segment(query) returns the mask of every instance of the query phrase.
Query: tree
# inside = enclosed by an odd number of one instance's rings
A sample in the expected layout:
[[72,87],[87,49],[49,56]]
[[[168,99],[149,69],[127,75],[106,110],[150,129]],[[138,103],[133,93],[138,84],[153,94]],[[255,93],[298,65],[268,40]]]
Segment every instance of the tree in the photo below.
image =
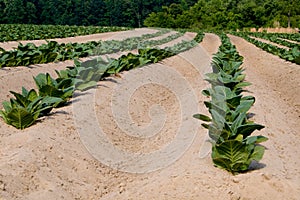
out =
[[290,29],[291,25],[291,18],[292,18],[296,15],[300,15],[300,10],[299,6],[300,4],[300,0],[281,0],[279,1],[279,5],[281,8],[281,14],[285,16],[287,16],[288,20],[287,25]]
[[23,0],[4,0],[5,7],[4,12],[6,21],[10,23],[20,23],[18,24],[24,23],[25,13],[24,7],[24,3]]
[[26,8],[25,11],[26,9],[25,14],[26,12],[25,16],[24,23],[31,24],[36,24],[37,22],[37,18],[36,14],[37,10],[34,4],[35,3],[29,2],[27,2],[25,8]]
[[5,4],[3,0],[0,0],[0,23],[5,23],[6,22],[5,17],[5,13],[4,12],[5,8]]
[[91,0],[90,3],[88,13],[88,20],[90,25],[96,25],[105,26],[109,25],[109,19],[106,14],[108,11],[104,0]]

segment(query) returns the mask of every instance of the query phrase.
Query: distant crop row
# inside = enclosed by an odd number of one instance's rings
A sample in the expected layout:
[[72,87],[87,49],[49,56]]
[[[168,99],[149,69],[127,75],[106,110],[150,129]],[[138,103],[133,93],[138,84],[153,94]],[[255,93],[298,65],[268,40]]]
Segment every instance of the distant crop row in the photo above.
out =
[[34,124],[38,118],[49,114],[53,108],[64,106],[73,96],[74,90],[86,90],[96,86],[97,82],[111,75],[143,66],[150,63],[156,63],[166,58],[187,50],[199,44],[193,40],[191,41],[183,41],[171,47],[168,47],[164,49],[139,49],[139,54],[134,54],[130,53],[126,55],[122,56],[118,59],[113,59],[106,61],[98,58],[81,63],[75,60],[75,65],[64,70],[56,71],[58,77],[56,78],[51,77],[48,73],[38,75],[34,78],[38,91],[31,89],[29,90],[23,87],[21,93],[10,91],[15,96],[8,101],[3,102],[4,109],[0,111],[0,115],[6,123],[20,129],[24,129]]
[[73,26],[51,25],[37,25],[15,24],[0,24],[0,42],[14,41],[23,40],[36,40],[56,38],[61,38],[72,37],[76,36],[93,34],[100,33],[116,31],[122,31],[129,30],[129,28],[121,27],[109,27],[87,26]]
[[[278,44],[291,48],[298,48],[300,51],[300,44],[299,44],[295,42],[290,42],[286,40],[284,40],[280,34],[275,34],[277,35],[265,33],[249,33],[249,35],[260,38],[265,39]],[[300,36],[298,33],[297,36],[298,34],[300,38]],[[293,35],[292,33],[291,35]],[[296,35],[295,33],[294,35]]]
[[4,49],[0,49],[0,67],[7,67],[26,66],[34,64],[40,64],[52,62],[70,60],[70,59],[79,58],[90,56],[97,55],[109,54],[121,51],[129,51],[135,49],[149,47],[168,42],[183,35],[181,33],[173,34],[167,37],[160,40],[145,40],[152,38],[162,35],[170,31],[168,30],[162,30],[152,34],[146,34],[139,37],[134,37],[130,38],[120,41],[115,40],[107,41],[101,41],[97,42],[93,41],[81,44],[77,43],[60,44],[55,41],[51,41],[46,44],[40,46],[36,46],[31,43],[25,45],[19,44],[18,48],[10,51],[5,51]]
[[300,42],[300,33],[293,34],[283,33],[270,33],[270,35],[276,36],[280,38],[287,39],[293,41]]
[[268,44],[257,40],[253,38],[249,37],[249,33],[247,33],[235,32],[234,35],[244,38],[244,39],[258,47],[268,52],[280,57],[281,58],[286,60],[300,65],[300,49],[297,47],[295,47],[291,49],[287,49],[281,48],[277,46],[271,45],[273,44]]

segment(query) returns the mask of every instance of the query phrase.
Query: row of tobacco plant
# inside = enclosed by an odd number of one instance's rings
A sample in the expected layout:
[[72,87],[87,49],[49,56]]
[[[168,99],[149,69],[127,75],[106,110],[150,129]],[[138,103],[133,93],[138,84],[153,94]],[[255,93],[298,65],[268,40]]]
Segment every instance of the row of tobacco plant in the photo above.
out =
[[[263,42],[260,41],[254,38],[249,37],[249,35],[249,33],[237,32],[235,32],[231,33],[242,38],[258,47],[267,52],[280,57],[281,58],[286,60],[297,64],[300,65],[300,51],[299,46],[295,44],[291,45],[287,45],[290,47],[289,49],[281,48],[277,46]],[[277,42],[280,40],[276,39],[272,39],[267,35],[263,38],[275,42],[279,43]],[[279,44],[286,46],[288,42],[282,42]],[[253,35],[255,34],[250,34],[251,35],[258,36],[262,36],[259,34]]]
[[49,41],[45,44],[38,46],[32,43],[28,43],[25,45],[19,43],[18,47],[13,50],[6,51],[0,47],[0,68],[4,67],[8,67],[27,66],[35,64],[41,64],[53,62],[62,61],[85,57],[101,55],[105,54],[109,54],[121,51],[130,51],[138,48],[138,46],[144,44],[148,46],[153,46],[161,43],[170,41],[183,35],[182,33],[173,34],[161,40],[146,40],[162,35],[171,31],[165,29],[155,33],[149,34],[145,34],[141,36],[128,38],[121,41],[117,40],[101,41],[92,41],[85,43],[63,43],[59,44],[58,42],[54,41]]
[[210,98],[210,101],[205,101],[205,106],[209,109],[210,116],[199,114],[193,116],[205,122],[201,125],[207,129],[212,145],[212,152],[211,156],[215,166],[226,170],[234,174],[247,171],[253,161],[259,162],[263,156],[265,148],[258,144],[267,140],[265,136],[250,136],[254,131],[263,129],[265,126],[250,121],[250,116],[249,111],[256,99],[252,96],[243,96],[244,87],[251,85],[245,81],[245,74],[243,74],[244,69],[241,66],[243,62],[243,57],[239,55],[234,45],[232,45],[229,39],[224,33],[220,35],[222,43],[218,52],[214,56],[212,62],[212,73],[206,74],[207,78],[205,80],[211,84],[211,88],[201,91],[204,95]]

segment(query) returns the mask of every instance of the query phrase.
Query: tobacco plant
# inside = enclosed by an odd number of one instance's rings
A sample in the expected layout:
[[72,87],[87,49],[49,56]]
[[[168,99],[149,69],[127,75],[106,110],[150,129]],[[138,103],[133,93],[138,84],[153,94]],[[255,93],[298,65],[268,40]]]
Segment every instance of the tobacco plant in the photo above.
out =
[[212,145],[212,152],[211,156],[215,166],[226,170],[234,174],[246,171],[249,169],[250,164],[254,161],[260,161],[263,156],[265,148],[258,144],[268,139],[263,136],[250,136],[254,131],[264,129],[263,125],[257,124],[249,120],[249,111],[256,99],[252,96],[243,96],[244,87],[251,84],[245,81],[245,76],[242,72],[245,70],[241,67],[243,58],[238,54],[234,46],[230,43],[229,38],[225,35],[221,35],[222,43],[218,53],[213,58],[212,64],[213,72],[208,74],[206,80],[211,84],[211,88],[201,91],[205,96],[210,97],[210,101],[205,101],[204,104],[208,109],[211,116],[199,114],[194,115],[194,117],[206,122],[201,125],[208,130],[208,133],[210,137]]
[[24,129],[28,127],[34,123],[39,117],[46,115],[51,111],[54,106],[60,103],[63,99],[48,96],[44,97],[39,96],[34,89],[28,91],[23,86],[21,94],[11,91],[11,92],[15,97],[15,99],[11,97],[10,101],[4,102],[3,103],[4,110],[0,110],[0,115],[4,120],[8,124],[13,126],[19,129]]
[[47,74],[40,74],[33,78],[38,88],[39,94],[42,97],[54,97],[62,99],[62,100],[59,104],[55,105],[55,107],[60,106],[67,102],[72,96],[74,92],[74,84],[73,79],[69,78],[63,79],[59,78],[55,79],[51,77],[49,73],[45,73]]

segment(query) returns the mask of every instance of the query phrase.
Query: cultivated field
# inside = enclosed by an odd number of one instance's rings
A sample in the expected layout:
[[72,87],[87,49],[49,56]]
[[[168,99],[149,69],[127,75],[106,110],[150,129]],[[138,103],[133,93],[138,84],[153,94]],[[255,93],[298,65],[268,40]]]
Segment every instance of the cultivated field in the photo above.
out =
[[[242,66],[245,70],[246,80],[253,84],[246,87],[245,95],[255,96],[255,104],[250,108],[251,120],[266,127],[259,131],[255,131],[252,135],[263,135],[269,139],[262,144],[266,148],[263,158],[257,163],[251,164],[249,171],[235,175],[214,166],[211,156],[211,145],[208,141],[208,132],[193,115],[199,113],[210,115],[203,102],[210,100],[201,91],[210,87],[204,74],[212,72],[211,64],[213,56],[221,45],[221,41],[217,34],[205,33],[203,40],[193,41],[197,34],[192,32],[179,33],[171,30],[165,31],[154,29],[143,28],[138,29],[115,32],[56,39],[50,39],[60,44],[69,42],[83,44],[93,41],[108,41],[95,46],[94,50],[85,57],[74,53],[63,61],[59,55],[65,55],[63,50],[57,50],[55,62],[45,62],[28,66],[6,67],[13,62],[5,58],[0,59],[3,64],[0,70],[0,101],[7,101],[14,96],[9,91],[21,92],[22,85],[28,89],[38,89],[33,78],[42,73],[48,73],[53,77],[57,78],[56,70],[62,70],[74,65],[73,59],[77,58],[84,62],[100,56],[109,63],[111,59],[119,59],[132,52],[128,58],[116,61],[103,71],[99,68],[91,70],[94,74],[100,73],[101,77],[93,86],[95,79],[88,79],[88,75],[77,76],[76,89],[92,85],[85,90],[75,90],[62,107],[55,108],[48,114],[37,118],[33,124],[20,131],[0,118],[0,199],[186,199],[271,199],[299,199],[300,191],[300,149],[297,144],[300,139],[300,54],[297,41],[282,35],[290,44],[281,50],[281,46],[260,48],[244,39],[250,38],[254,40],[260,36],[243,33],[231,33],[227,35],[239,54],[244,58]],[[17,41],[0,43],[2,49],[7,52],[19,46]],[[137,49],[141,47],[146,48],[167,48],[166,51],[140,53]],[[38,47],[43,44],[48,44],[43,40],[22,41],[23,44],[33,43]],[[101,45],[106,47],[107,52],[101,49]],[[259,42],[268,42],[265,37]],[[127,43],[123,41],[135,37]]]

